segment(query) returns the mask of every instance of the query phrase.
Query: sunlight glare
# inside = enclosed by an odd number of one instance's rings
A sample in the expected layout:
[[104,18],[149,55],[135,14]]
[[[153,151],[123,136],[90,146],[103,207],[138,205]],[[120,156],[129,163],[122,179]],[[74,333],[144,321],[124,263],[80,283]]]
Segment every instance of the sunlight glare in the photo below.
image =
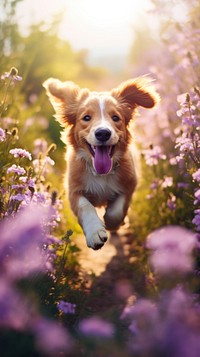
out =
[[57,13],[62,13],[63,19],[60,25],[59,34],[62,38],[70,42],[74,49],[78,50],[83,48],[92,51],[105,52],[109,53],[123,51],[127,52],[133,39],[133,28],[144,21],[146,12],[152,7],[150,0],[142,0],[138,1],[128,0],[103,0],[99,1],[89,0],[56,0],[58,1],[50,0],[27,0],[19,3],[18,17],[22,28],[25,33],[30,24],[42,21],[49,24]]
[[66,16],[61,27],[61,31],[60,32],[63,38],[66,34],[75,48],[85,48],[102,51],[101,50],[112,52],[119,52],[119,49],[127,51],[127,50],[130,45],[133,38],[133,26],[137,24],[144,18],[146,11],[152,7],[149,0],[134,1],[130,0],[117,1],[113,0],[103,0],[99,1],[89,0],[75,0],[68,2]]
[[130,11],[130,6],[127,7],[127,3],[132,4],[128,1],[124,7],[124,2],[122,1],[117,2],[115,1],[102,0],[97,2],[92,0],[85,0],[80,2],[77,11],[79,18],[83,20],[88,26],[97,27],[102,27],[106,26],[107,27],[112,26],[116,24],[120,25],[125,23],[130,22],[131,18],[134,18],[134,13],[138,13],[138,10],[141,10],[142,2],[138,2],[134,6],[134,12]]

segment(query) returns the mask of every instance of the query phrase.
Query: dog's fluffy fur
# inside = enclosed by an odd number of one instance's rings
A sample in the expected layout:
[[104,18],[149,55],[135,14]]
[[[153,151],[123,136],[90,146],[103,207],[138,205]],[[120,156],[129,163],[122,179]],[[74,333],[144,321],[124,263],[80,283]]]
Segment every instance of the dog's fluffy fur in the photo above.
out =
[[[77,217],[86,237],[87,245],[95,250],[101,248],[107,240],[106,230],[117,230],[124,220],[134,191],[137,183],[137,175],[136,171],[137,161],[128,122],[133,118],[138,105],[148,109],[154,107],[159,98],[153,87],[149,86],[149,81],[144,77],[133,80],[128,80],[109,92],[91,92],[87,89],[82,89],[72,82],[64,82],[51,78],[44,83],[49,98],[56,112],[56,119],[66,128],[64,133],[67,144],[67,187],[70,204],[73,211]],[[100,220],[94,207],[105,206],[104,223]]]

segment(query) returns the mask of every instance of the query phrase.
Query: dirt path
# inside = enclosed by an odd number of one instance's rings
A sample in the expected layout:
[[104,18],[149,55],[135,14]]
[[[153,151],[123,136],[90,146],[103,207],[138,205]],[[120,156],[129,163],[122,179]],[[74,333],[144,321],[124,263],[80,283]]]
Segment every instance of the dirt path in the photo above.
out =
[[98,251],[94,251],[86,246],[85,240],[83,236],[75,238],[76,243],[81,250],[79,260],[82,268],[87,274],[94,273],[96,277],[91,283],[87,304],[87,309],[89,313],[107,316],[120,310],[128,302],[132,302],[135,298],[135,290],[145,285],[141,274],[137,274],[137,262],[138,252],[134,247],[134,237],[127,228],[128,226],[121,228],[118,234],[112,234],[102,249]]
[[[99,250],[95,251],[92,249],[88,248],[86,244],[85,237],[81,235],[76,237],[74,240],[76,244],[80,249],[79,262],[83,270],[89,274],[93,273],[97,276],[99,276],[105,271],[107,266],[111,261],[115,257],[119,257],[123,255],[128,255],[130,244],[132,240],[130,237],[129,222],[128,224],[128,220],[125,225],[115,234],[109,234],[108,240],[104,246]],[[120,243],[124,243],[123,245]]]

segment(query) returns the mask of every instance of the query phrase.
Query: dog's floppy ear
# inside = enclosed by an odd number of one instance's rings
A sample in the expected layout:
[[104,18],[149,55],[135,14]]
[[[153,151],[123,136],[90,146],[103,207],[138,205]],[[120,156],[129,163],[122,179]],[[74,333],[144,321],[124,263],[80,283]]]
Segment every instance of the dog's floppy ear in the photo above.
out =
[[55,117],[60,123],[64,125],[69,124],[74,124],[75,120],[77,103],[77,99],[80,93],[80,87],[72,82],[69,81],[65,82],[61,82],[59,79],[50,78],[43,83],[43,87],[45,88],[50,101],[54,108],[56,113]]
[[153,87],[154,86],[150,86],[151,79],[147,77],[140,77],[133,80],[128,80],[124,82],[123,82],[116,88],[111,91],[111,94],[116,98],[123,104],[125,104],[129,106],[129,107],[132,111],[138,106],[140,106],[146,108],[153,108],[159,100],[159,96],[155,91]]

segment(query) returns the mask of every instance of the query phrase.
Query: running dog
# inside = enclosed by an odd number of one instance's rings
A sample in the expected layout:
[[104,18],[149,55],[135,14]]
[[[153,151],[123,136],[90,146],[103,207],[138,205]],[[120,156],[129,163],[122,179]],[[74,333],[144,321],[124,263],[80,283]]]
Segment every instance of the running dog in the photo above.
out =
[[[108,92],[92,92],[85,88],[81,88],[72,82],[62,82],[57,79],[51,78],[43,84],[56,113],[55,117],[65,129],[64,134],[67,145],[67,173],[66,178],[68,195],[71,207],[79,222],[85,234],[87,245],[95,250],[100,249],[107,240],[107,230],[115,231],[122,225],[137,183],[137,157],[129,125],[135,114],[137,107],[153,108],[159,100],[158,95],[145,76],[136,79],[123,82],[117,87]],[[95,207],[105,206],[104,222],[98,217]]]

